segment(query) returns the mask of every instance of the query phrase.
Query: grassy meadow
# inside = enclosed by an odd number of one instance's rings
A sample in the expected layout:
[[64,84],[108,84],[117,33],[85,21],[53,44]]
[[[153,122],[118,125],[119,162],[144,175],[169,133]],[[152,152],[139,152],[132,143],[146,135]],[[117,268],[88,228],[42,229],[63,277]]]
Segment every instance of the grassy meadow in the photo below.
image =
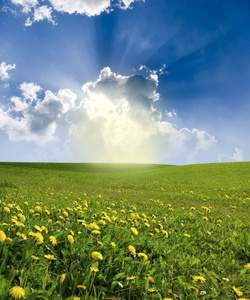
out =
[[72,164],[50,163],[0,163],[0,299],[47,299],[88,300],[177,299],[250,299],[250,162],[240,163],[210,164],[181,166],[132,164]]

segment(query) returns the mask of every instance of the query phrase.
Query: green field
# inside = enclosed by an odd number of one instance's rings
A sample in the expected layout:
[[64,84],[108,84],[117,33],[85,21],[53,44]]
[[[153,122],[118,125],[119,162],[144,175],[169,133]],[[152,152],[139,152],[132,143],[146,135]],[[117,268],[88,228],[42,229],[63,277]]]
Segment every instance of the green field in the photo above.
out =
[[210,164],[182,166],[131,164],[0,163],[0,300],[21,297],[28,299],[162,299],[249,299],[250,295],[250,162],[240,163]]

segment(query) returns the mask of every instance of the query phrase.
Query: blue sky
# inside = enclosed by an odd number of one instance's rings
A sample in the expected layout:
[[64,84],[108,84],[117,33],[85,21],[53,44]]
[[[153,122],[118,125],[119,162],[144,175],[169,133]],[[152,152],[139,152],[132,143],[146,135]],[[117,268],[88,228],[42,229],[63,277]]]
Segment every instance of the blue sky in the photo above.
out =
[[250,2],[246,0],[133,0],[114,1],[106,0],[43,0],[3,0],[0,4],[0,161],[137,162],[181,164],[235,161],[250,161],[250,118],[250,112]]

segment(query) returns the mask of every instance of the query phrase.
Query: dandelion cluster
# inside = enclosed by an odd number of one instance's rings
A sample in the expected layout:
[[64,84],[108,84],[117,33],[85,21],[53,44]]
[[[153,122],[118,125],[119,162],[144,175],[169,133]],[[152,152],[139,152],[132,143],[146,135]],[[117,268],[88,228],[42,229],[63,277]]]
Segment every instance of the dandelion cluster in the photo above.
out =
[[[250,263],[243,257],[249,257],[248,246],[249,229],[244,221],[232,222],[232,218],[227,217],[227,213],[218,217],[213,214],[213,206],[200,204],[185,205],[185,197],[194,196],[204,201],[205,196],[198,195],[191,191],[183,191],[179,192],[183,200],[181,206],[168,203],[168,199],[158,200],[151,199],[146,202],[125,200],[126,190],[121,190],[117,199],[111,198],[104,193],[87,196],[83,191],[59,191],[49,188],[39,187],[33,197],[23,188],[19,187],[0,198],[0,263],[2,270],[0,282],[9,284],[9,290],[0,289],[0,298],[49,299],[60,295],[61,299],[91,299],[97,296],[104,299],[115,297],[123,299],[161,299],[166,300],[181,299],[216,298],[220,293],[220,299],[229,299],[237,297],[248,297],[247,283],[250,269]],[[165,194],[168,188],[162,188],[161,193]],[[231,205],[230,209],[237,209],[237,205]],[[246,195],[243,201],[249,201]],[[233,263],[228,267],[228,261]]]

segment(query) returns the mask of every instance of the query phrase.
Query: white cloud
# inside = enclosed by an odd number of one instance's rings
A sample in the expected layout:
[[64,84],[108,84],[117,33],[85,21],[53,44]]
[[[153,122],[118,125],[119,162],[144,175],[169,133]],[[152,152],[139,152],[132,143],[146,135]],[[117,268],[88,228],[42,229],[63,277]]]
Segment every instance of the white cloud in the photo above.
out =
[[32,83],[24,83],[20,85],[22,97],[11,97],[11,102],[7,111],[0,107],[0,129],[4,130],[8,135],[11,141],[34,141],[38,143],[44,143],[54,138],[55,133],[58,126],[67,126],[66,115],[75,105],[76,95],[71,90],[65,89],[59,90],[57,94],[47,90],[45,93],[44,99],[40,99],[36,96],[42,89],[39,85]]
[[221,162],[238,162],[243,161],[243,151],[241,149],[237,148],[235,148],[235,151],[232,156],[223,154],[218,154],[218,161]]
[[10,75],[9,77],[8,71],[14,69],[15,69],[15,64],[12,65],[8,64],[7,66],[6,62],[2,62],[0,65],[0,79],[3,80],[9,79]]
[[[120,7],[124,9],[126,9],[130,7],[130,4],[136,1],[139,1],[137,0],[121,0],[120,3]],[[141,0],[144,2],[145,2],[145,0]]]
[[175,125],[164,120],[161,113],[156,109],[156,104],[161,96],[157,93],[158,77],[155,73],[145,77],[138,75],[124,76],[113,72],[107,67],[102,69],[96,81],[85,83],[82,88],[86,96],[76,104],[76,96],[70,89],[61,89],[57,93],[47,90],[43,98],[39,97],[43,88],[34,83],[23,83],[19,86],[21,97],[12,97],[7,108],[0,107],[0,128],[6,132],[11,141],[32,141],[42,144],[57,138],[67,146],[67,150],[71,150],[76,160],[100,162],[140,162],[155,163],[159,162],[172,163],[194,163],[198,154],[207,150],[215,144],[215,138],[208,133],[195,128],[191,129],[183,128],[178,130]]
[[172,118],[177,116],[177,114],[175,110],[169,111],[167,111],[166,109],[165,114],[168,118]]
[[53,19],[51,13],[52,15],[52,8],[45,5],[37,7],[34,8],[34,10],[32,20],[29,16],[27,19],[25,24],[26,28],[27,26],[31,26],[33,23],[34,22],[42,21],[42,20],[46,19],[54,25],[56,25],[55,21]]
[[111,6],[111,1],[109,0],[91,0],[93,1],[85,0],[77,0],[73,1],[69,0],[50,0],[50,2],[55,10],[62,12],[65,12],[71,14],[75,13],[80,14],[84,14],[90,17],[91,16],[100,15],[102,12],[106,11],[110,11],[109,10]]
[[98,79],[94,82],[89,82],[83,85],[83,89],[87,96],[81,101],[79,106],[69,118],[71,124],[68,144],[74,146],[79,156],[86,161],[113,162],[159,162],[173,160],[180,156],[186,157],[185,162],[195,162],[196,155],[201,151],[204,151],[213,146],[216,141],[215,138],[208,133],[195,129],[190,130],[186,128],[177,130],[174,125],[163,120],[160,112],[155,109],[155,103],[160,98],[157,92],[158,78],[150,75],[146,78],[142,76],[124,76],[113,73],[107,66],[101,71]]
[[26,100],[30,99],[28,100],[34,101],[32,100],[37,100],[37,93],[41,92],[42,90],[42,88],[38,85],[34,83],[29,83],[23,82],[19,87],[22,93],[24,99]]
[[26,13],[30,12],[32,8],[33,8],[39,4],[38,0],[11,0],[12,3],[16,5],[19,5],[23,7],[22,10],[25,14]]
[[48,0],[52,7],[48,7],[47,5],[43,5],[37,0],[11,0],[12,3],[17,6],[22,6],[22,13],[29,14],[26,20],[25,25],[26,27],[30,26],[37,21],[41,21],[46,19],[54,25],[57,25],[53,19],[52,14],[53,10],[58,11],[64,13],[85,15],[90,17],[99,15],[104,12],[110,13],[109,12],[113,11],[116,6],[120,8],[125,9],[131,8],[131,3],[138,1],[142,1],[145,2],[145,0],[120,0],[117,5],[117,1],[111,0],[73,0]]

